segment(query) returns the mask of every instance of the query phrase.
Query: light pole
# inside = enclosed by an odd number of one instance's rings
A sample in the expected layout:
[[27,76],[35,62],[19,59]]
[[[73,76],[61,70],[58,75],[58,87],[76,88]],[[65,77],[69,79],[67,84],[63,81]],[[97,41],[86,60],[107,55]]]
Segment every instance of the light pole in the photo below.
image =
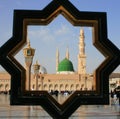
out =
[[35,49],[31,48],[29,39],[27,42],[27,47],[23,49],[23,53],[25,58],[25,63],[26,67],[25,65],[26,71],[26,76],[25,85],[25,89],[29,91],[31,90],[31,67],[33,60],[34,55],[35,53]]
[[35,62],[37,63],[33,65],[34,72],[36,80],[36,90],[38,90],[38,82],[39,74],[40,64],[39,66],[38,61]]
[[85,77],[85,90],[87,90],[87,76],[85,75],[84,79]]
[[45,74],[40,74],[41,86],[41,90],[43,90],[43,84],[44,76],[43,75]]

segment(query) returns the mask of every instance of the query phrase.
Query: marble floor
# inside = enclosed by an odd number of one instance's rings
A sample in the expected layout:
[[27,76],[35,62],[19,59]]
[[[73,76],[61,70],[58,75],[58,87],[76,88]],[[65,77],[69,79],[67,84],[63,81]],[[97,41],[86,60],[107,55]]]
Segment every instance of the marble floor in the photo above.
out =
[[[38,106],[10,106],[9,103],[9,95],[0,94],[0,119],[52,119],[48,114],[47,112],[42,109],[42,107]],[[116,103],[108,105],[104,105],[88,106],[81,106],[75,111],[69,119],[120,119],[120,106],[117,101]]]

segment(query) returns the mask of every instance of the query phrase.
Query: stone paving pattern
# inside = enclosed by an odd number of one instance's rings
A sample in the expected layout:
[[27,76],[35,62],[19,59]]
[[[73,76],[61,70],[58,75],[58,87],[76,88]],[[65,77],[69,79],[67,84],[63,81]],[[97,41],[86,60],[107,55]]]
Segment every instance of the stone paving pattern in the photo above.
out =
[[[9,95],[0,94],[0,119],[52,119],[48,114],[48,113],[43,110],[42,107],[38,106],[10,106],[9,103]],[[88,105],[79,107],[72,115],[69,119],[120,119],[120,106],[117,101],[116,103],[108,105]]]

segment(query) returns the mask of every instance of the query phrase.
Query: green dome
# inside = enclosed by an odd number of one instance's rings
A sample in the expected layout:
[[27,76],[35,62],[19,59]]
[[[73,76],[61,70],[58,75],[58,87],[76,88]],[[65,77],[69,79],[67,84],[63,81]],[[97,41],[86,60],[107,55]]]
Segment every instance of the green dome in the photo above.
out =
[[74,72],[74,70],[72,62],[66,58],[64,59],[59,63],[58,68],[58,72],[63,71],[70,71]]

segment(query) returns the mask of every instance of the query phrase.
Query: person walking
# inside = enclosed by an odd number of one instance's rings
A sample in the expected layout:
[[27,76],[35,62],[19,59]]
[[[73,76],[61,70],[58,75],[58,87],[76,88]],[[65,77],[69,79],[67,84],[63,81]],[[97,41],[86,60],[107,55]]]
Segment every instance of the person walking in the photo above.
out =
[[111,94],[110,92],[111,98],[111,104],[114,104],[114,91],[111,90]]

